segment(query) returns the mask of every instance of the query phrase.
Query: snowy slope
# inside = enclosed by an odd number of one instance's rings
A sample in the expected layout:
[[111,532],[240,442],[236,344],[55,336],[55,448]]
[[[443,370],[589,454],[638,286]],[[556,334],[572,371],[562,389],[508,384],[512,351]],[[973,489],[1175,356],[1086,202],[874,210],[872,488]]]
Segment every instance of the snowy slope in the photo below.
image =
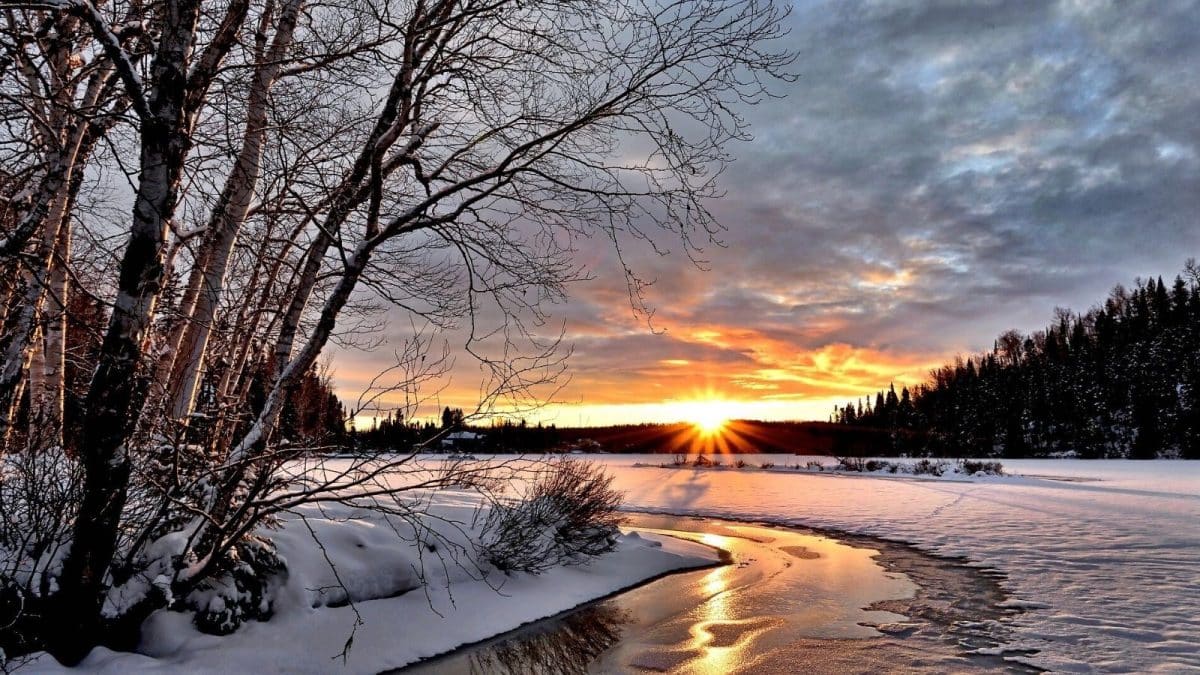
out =
[[[1005,461],[1006,470],[1026,475],[1053,476],[1070,480],[1021,477],[989,478],[968,482],[755,471],[640,468],[633,463],[662,461],[661,457],[610,456],[606,459],[631,509],[754,519],[838,529],[913,542],[934,553],[963,556],[1006,573],[1013,601],[1031,609],[1017,620],[1014,647],[1040,650],[1027,661],[1052,670],[1166,672],[1200,669],[1200,462]],[[792,463],[805,459],[781,455],[772,461]],[[765,460],[759,456],[745,458],[751,463]]]
[[[622,536],[616,550],[578,566],[554,568],[538,576],[520,573],[508,577],[494,570],[485,571],[463,549],[456,552],[446,542],[467,544],[479,498],[467,491],[445,490],[429,494],[429,515],[423,524],[442,531],[443,539],[415,538],[410,524],[342,505],[329,505],[285,518],[282,529],[264,531],[275,541],[289,568],[285,584],[275,595],[275,615],[267,622],[248,621],[234,634],[222,637],[202,634],[191,625],[191,615],[160,610],[143,624],[142,641],[136,654],[94,649],[79,670],[108,673],[151,672],[224,673],[379,673],[497,635],[672,571],[711,565],[719,559],[713,548],[672,538],[631,532]],[[19,672],[70,672],[45,654]],[[352,635],[354,644],[343,659],[342,652]]]

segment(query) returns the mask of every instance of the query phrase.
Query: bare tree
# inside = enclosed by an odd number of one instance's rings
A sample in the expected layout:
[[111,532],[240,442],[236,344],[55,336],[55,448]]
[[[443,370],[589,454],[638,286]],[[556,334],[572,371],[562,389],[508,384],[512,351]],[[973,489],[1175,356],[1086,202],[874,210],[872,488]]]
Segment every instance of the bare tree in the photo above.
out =
[[[108,0],[0,0],[7,22],[4,41],[5,140],[19,169],[1,176],[0,264],[25,266],[27,282],[6,290],[3,423],[14,428],[19,400],[14,387],[27,380],[39,325],[47,377],[59,359],[63,280],[78,274],[68,252],[79,184],[100,174],[127,176],[132,215],[112,225],[113,258],[88,272],[111,310],[79,418],[57,441],[61,476],[80,476],[48,541],[69,542],[64,555],[46,558],[44,544],[4,546],[8,559],[25,561],[55,583],[53,593],[21,581],[44,615],[42,645],[70,664],[168,603],[184,603],[191,592],[228,569],[231,555],[270,561],[256,528],[298,504],[351,500],[410,514],[396,491],[495,480],[496,466],[430,474],[407,456],[365,459],[331,472],[302,463],[308,450],[281,442],[275,431],[287,398],[332,341],[369,340],[385,307],[406,312],[415,325],[461,329],[484,370],[479,409],[519,405],[562,374],[561,332],[545,329],[546,304],[564,299],[568,283],[588,274],[572,260],[579,242],[600,238],[617,247],[679,243],[690,257],[712,242],[720,229],[707,210],[730,143],[747,135],[736,107],[767,95],[766,79],[786,76],[789,55],[772,49],[784,12],[768,0],[677,0],[601,3],[560,0],[368,0],[346,3],[287,0]],[[21,96],[66,78],[64,121],[46,126]],[[440,373],[441,360],[412,360],[426,347],[405,351],[398,385],[407,394]],[[640,302],[642,282],[622,263],[632,299]],[[33,127],[49,127],[54,139],[17,140]],[[103,616],[102,604],[115,593],[130,600]],[[248,391],[257,381],[264,400],[251,406]]]
[[[46,415],[56,437],[61,435],[58,418],[61,360],[58,337],[71,235],[70,214],[81,183],[83,168],[101,135],[112,125],[125,104],[111,65],[100,59],[85,56],[92,41],[76,17],[64,16],[52,24],[43,18],[37,31],[22,30],[43,13],[9,10],[5,14],[7,26],[0,41],[5,53],[3,91],[0,109],[6,132],[2,150],[9,178],[4,183],[8,230],[0,233],[0,272],[22,279],[5,314],[5,332],[0,353],[0,431],[7,439],[24,386],[23,373],[36,357],[36,390],[31,392],[37,410]],[[50,318],[43,330],[51,353],[47,360],[37,337],[47,302]]]

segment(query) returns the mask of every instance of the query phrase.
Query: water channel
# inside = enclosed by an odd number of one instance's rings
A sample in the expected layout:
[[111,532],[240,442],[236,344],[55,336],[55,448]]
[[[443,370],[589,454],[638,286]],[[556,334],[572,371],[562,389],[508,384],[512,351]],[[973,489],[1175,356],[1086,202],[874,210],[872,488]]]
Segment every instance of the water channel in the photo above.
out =
[[676,574],[405,669],[403,673],[599,673],[658,672],[712,674],[738,673],[1021,672],[1020,665],[1003,659],[998,649],[1012,611],[998,607],[1005,597],[995,575],[953,559],[933,557],[907,545],[862,537],[717,519],[631,514],[626,529],[694,540],[723,550],[726,564],[708,569]]

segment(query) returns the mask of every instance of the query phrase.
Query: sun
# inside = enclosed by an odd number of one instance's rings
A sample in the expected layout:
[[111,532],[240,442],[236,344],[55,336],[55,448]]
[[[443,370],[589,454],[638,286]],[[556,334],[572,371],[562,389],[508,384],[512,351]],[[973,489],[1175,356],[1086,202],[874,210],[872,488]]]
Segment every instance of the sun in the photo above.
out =
[[702,435],[714,435],[720,432],[726,426],[729,421],[720,402],[716,401],[701,401],[687,404],[686,414],[688,420]]

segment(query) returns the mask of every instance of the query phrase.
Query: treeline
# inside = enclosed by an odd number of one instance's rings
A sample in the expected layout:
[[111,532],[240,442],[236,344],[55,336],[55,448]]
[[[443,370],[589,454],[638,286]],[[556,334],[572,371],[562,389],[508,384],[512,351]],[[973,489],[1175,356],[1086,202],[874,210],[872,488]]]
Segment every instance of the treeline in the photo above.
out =
[[[65,446],[72,449],[78,445],[77,433],[81,430],[84,417],[84,398],[100,351],[104,325],[108,320],[108,313],[101,301],[72,281],[65,311],[63,337],[62,411]],[[342,445],[347,441],[347,415],[344,407],[334,393],[330,377],[315,364],[299,378],[294,388],[287,393],[278,422],[278,433],[292,444],[315,448]],[[243,433],[262,409],[267,393],[270,361],[247,367],[240,386],[246,392],[244,402],[234,406],[222,405],[217,395],[225,372],[224,364],[217,364],[202,377],[196,397],[197,407],[207,412],[196,415],[184,433],[188,439],[201,437],[218,423],[228,423]],[[34,387],[22,387],[14,404],[14,423],[8,433],[36,446],[42,439],[37,438],[46,420],[33,399]]]
[[719,433],[711,435],[702,432],[690,423],[648,423],[599,427],[563,428],[558,431],[564,445],[613,453],[698,453],[711,454],[746,453],[785,453],[821,455],[846,454],[869,454],[872,449],[887,441],[887,433],[881,430],[816,422],[744,420],[729,420]]
[[351,432],[348,447],[360,453],[405,452],[423,444],[430,452],[535,453],[603,452],[608,453],[694,453],[717,454],[740,453],[786,453],[828,455],[867,455],[888,442],[889,434],[881,429],[851,427],[823,422],[797,422],[733,420],[717,435],[707,435],[689,423],[649,423],[600,427],[561,427],[508,420],[498,420],[482,425],[464,425],[459,417],[456,424],[453,408],[443,413],[441,422],[407,420],[398,413],[391,413]]
[[[571,449],[564,446],[558,430],[554,425],[530,424],[525,420],[498,419],[485,426],[466,425],[464,411],[460,408],[445,407],[442,413],[440,425],[431,420],[419,421],[406,419],[401,411],[390,411],[386,416],[374,418],[368,427],[360,429],[352,427],[349,432],[348,446],[358,452],[376,452],[380,451],[405,452],[422,447],[431,451],[452,450],[505,453],[514,452],[542,452]],[[457,432],[469,432],[468,439],[460,439],[453,436]]]
[[[307,447],[341,447],[348,441],[347,416],[344,406],[334,393],[329,376],[319,373],[314,367],[302,377],[297,386],[288,395],[288,404],[283,407],[279,422],[279,434],[295,444],[301,444]],[[260,392],[265,395],[266,389],[266,378],[261,376],[256,382]],[[256,395],[251,401],[253,414],[257,414],[262,408]],[[247,423],[252,418],[248,414]]]
[[1103,304],[1081,315],[1059,308],[1050,326],[1027,336],[1011,330],[998,337],[992,350],[933,370],[930,382],[896,394],[894,386],[870,399],[835,409],[833,420],[841,424],[888,430],[893,451],[915,454],[1026,457],[1071,454],[1088,458],[1144,458],[1167,457],[1200,458],[1200,269],[1191,259],[1169,287],[1161,278],[1136,281],[1132,289],[1117,285]]
[[381,418],[375,418],[366,428],[360,429],[355,426],[350,430],[351,447],[360,451],[376,451],[381,450],[403,452],[411,449],[415,446],[428,442],[444,430],[431,421],[421,422],[406,420],[401,412],[394,411]]

